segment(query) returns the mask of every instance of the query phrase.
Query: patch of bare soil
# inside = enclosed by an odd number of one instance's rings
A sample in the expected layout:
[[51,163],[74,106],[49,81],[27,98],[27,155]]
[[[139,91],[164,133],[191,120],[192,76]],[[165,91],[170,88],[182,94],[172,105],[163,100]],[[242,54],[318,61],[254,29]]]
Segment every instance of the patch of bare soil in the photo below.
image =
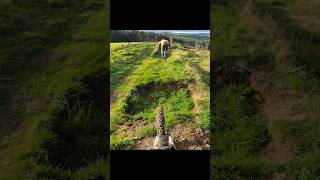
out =
[[266,122],[270,137],[269,142],[266,147],[261,154],[261,158],[266,161],[275,162],[286,162],[294,156],[294,153],[290,147],[291,142],[281,133],[279,129],[275,127],[275,123],[280,122],[290,122],[295,114],[297,105],[298,99],[289,93],[289,91],[284,88],[280,87],[273,83],[269,80],[268,73],[262,69],[258,69],[253,71],[250,79],[252,88],[260,94],[261,101],[262,101],[259,108]]
[[135,136],[140,129],[146,126],[147,126],[147,122],[144,120],[136,120],[128,122],[118,127],[116,135],[117,133],[118,138],[125,139],[132,139],[137,140],[140,138]]
[[[199,127],[194,120],[188,120],[190,121],[180,124],[176,125],[170,129],[169,130],[170,135],[172,138],[174,142],[177,149],[178,150],[210,150],[209,132],[208,130],[204,130]],[[141,140],[139,140],[134,148],[136,150],[148,150],[152,148],[155,137],[148,137]]]
[[149,137],[145,138],[139,141],[138,142],[133,149],[136,150],[150,150],[152,148],[154,141],[155,137]]
[[172,137],[175,143],[176,148],[182,150],[210,150],[209,131],[205,130],[199,127],[194,120],[191,120],[187,122],[182,124],[179,124],[170,129],[170,134]]
[[202,111],[200,104],[199,106],[198,102],[203,99],[202,98],[201,94],[197,88],[194,84],[189,84],[188,86],[188,90],[192,93],[191,94],[193,100],[194,106],[193,111],[197,113],[201,112],[201,109]]
[[20,120],[18,116],[23,112],[26,107],[26,101],[28,100],[26,96],[25,89],[23,88],[19,88],[13,95],[9,97],[9,101],[3,111],[0,112],[0,144],[2,143],[1,142],[6,140],[6,138],[10,138],[11,134],[17,131],[20,127],[22,121]]

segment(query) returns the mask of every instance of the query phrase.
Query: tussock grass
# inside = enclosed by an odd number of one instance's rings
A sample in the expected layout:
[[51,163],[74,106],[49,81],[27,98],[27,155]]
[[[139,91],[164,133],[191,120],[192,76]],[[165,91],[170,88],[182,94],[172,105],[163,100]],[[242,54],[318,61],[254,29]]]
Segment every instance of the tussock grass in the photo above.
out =
[[[239,113],[228,121],[229,117],[232,113],[225,113],[230,108],[241,102],[231,101],[226,97],[233,97],[244,87],[236,80],[221,85],[215,93],[215,111],[219,116],[214,115],[215,120],[211,127],[213,135],[212,140],[213,147],[215,147],[212,160],[212,179],[248,178],[261,179],[276,173],[285,173],[288,179],[313,179],[319,177],[319,168],[317,164],[318,158],[315,154],[318,148],[318,132],[319,112],[314,107],[320,106],[316,102],[319,96],[319,86],[317,56],[312,52],[319,49],[317,38],[319,31],[305,25],[298,17],[308,16],[307,22],[318,14],[314,11],[317,3],[311,0],[307,1],[296,0],[290,1],[274,0],[247,0],[239,2],[232,1],[242,8],[235,9],[232,3],[221,1],[216,2],[212,9],[213,33],[218,37],[212,36],[213,48],[212,57],[214,61],[216,71],[221,73],[223,66],[236,67],[241,71],[241,67],[235,64],[239,62],[244,62],[245,66],[254,69],[254,65],[261,63],[271,67],[269,77],[272,82],[299,99],[296,115],[282,123],[274,124],[289,138],[294,139],[295,144],[292,148],[295,152],[296,156],[286,163],[280,164],[276,162],[269,164],[259,160],[253,151],[247,155],[249,147],[263,148],[264,143],[252,145],[247,140],[245,149],[241,148],[241,142],[246,138],[257,138],[265,142],[267,133],[249,134],[253,131],[239,133],[236,137],[229,134],[233,132],[233,127],[240,132],[242,128],[241,124],[247,115]],[[251,128],[258,131],[264,123],[259,116],[255,116],[257,110],[247,117],[255,119],[257,123]],[[240,97],[242,103],[253,107],[255,103],[246,98]],[[308,6],[302,7],[297,6],[304,4],[315,4],[315,7]],[[244,107],[240,106],[231,111],[238,112]],[[239,142],[232,145],[233,136]],[[305,8],[309,9],[310,14],[303,12]],[[240,82],[249,81],[244,78]],[[228,91],[228,96],[223,95]],[[251,61],[253,66],[249,67]],[[219,100],[225,98],[224,102]],[[214,123],[223,122],[220,124]]]
[[218,91],[215,100],[215,107],[213,111],[213,116],[211,124],[212,128],[213,144],[215,144],[215,148],[213,150],[213,155],[211,169],[212,176],[214,179],[233,178],[253,178],[258,179],[263,177],[267,174],[262,173],[263,168],[263,164],[256,159],[260,151],[264,146],[268,140],[267,129],[261,116],[257,113],[255,108],[252,104],[252,89],[245,84],[238,86],[230,86]]

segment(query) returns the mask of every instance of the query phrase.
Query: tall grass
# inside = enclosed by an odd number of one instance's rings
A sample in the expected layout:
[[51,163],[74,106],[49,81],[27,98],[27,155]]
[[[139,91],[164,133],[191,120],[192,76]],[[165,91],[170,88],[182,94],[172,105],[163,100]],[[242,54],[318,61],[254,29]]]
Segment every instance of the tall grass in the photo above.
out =
[[[279,81],[278,83],[283,85],[288,86],[297,93],[304,94],[310,92],[313,88],[319,84],[312,73],[309,68],[302,64],[298,62],[295,42],[294,33],[288,35],[287,29],[282,28],[281,24],[275,20],[272,11],[267,11],[261,14],[259,14],[262,10],[256,7],[254,1],[246,1],[243,7],[242,16],[250,28],[255,31],[262,34],[260,38],[267,43],[263,50],[273,59],[274,59],[273,63],[277,63],[274,69],[276,75],[275,79]],[[309,54],[304,54],[307,56]]]
[[[11,58],[8,53],[4,60],[10,60],[10,66],[6,70],[13,75],[0,77],[8,77],[10,86],[15,90],[5,89],[13,96],[23,94],[24,101],[12,101],[19,104],[24,108],[19,108],[19,112],[9,111],[9,113],[16,113],[13,119],[22,124],[14,130],[8,141],[2,146],[0,155],[3,162],[9,162],[4,164],[0,171],[0,179],[85,179],[102,176],[107,178],[108,172],[108,157],[105,149],[108,145],[105,109],[105,98],[107,68],[105,63],[106,55],[105,41],[108,33],[105,21],[106,10],[96,9],[97,5],[103,5],[98,1],[77,2],[71,0],[60,4],[68,4],[69,7],[59,7],[59,2],[47,6],[46,2],[19,2],[12,8],[19,8],[23,5],[24,11],[17,12],[17,20],[25,18],[33,20],[22,22],[27,24],[19,24],[25,27],[21,34],[7,42],[15,42],[21,49],[12,46],[8,46]],[[54,37],[54,41],[36,36],[38,32],[42,35]],[[60,18],[64,20],[66,15],[70,21],[59,24]],[[77,38],[75,34],[85,37],[80,42]],[[79,98],[79,101],[70,101],[70,97]],[[48,34],[47,30],[57,31]],[[69,101],[63,100],[64,95]],[[21,13],[27,17],[20,17]],[[25,35],[34,35],[26,38]],[[29,55],[28,51],[35,52]],[[46,7],[39,8],[42,4]],[[51,24],[54,28],[45,24]],[[12,96],[6,96],[10,100]],[[61,9],[64,13],[59,13]],[[89,21],[85,23],[89,16]],[[39,50],[37,46],[42,46]],[[14,68],[13,72],[9,68]]]
[[252,95],[252,89],[245,84],[238,86],[230,86],[219,90],[219,91],[215,97],[215,107],[213,110],[212,125],[211,132],[213,135],[213,145],[214,143],[213,153],[211,161],[211,172],[213,179],[251,178],[255,179],[259,179],[267,174],[264,169],[263,165],[257,158],[261,149],[262,149],[268,140],[268,134],[266,126],[260,114],[256,112],[254,101]]
[[[288,179],[316,179],[320,177],[318,164],[319,158],[315,153],[318,148],[318,133],[319,111],[314,108],[320,106],[316,102],[319,97],[319,80],[317,76],[317,65],[313,64],[318,58],[309,52],[319,49],[316,40],[310,40],[317,37],[315,30],[311,31],[306,26],[302,28],[300,23],[294,19],[296,14],[291,9],[297,8],[297,4],[304,2],[299,0],[293,1],[246,0],[238,2],[239,11],[235,10],[232,4],[221,1],[217,1],[217,7],[213,6],[212,18],[215,23],[214,31],[220,35],[215,39],[211,39],[216,43],[214,50],[217,55],[212,57],[216,62],[223,61],[227,63],[216,63],[218,71],[222,64],[234,64],[238,61],[242,61],[260,63],[267,67],[271,67],[269,73],[269,78],[274,84],[298,99],[296,113],[290,120],[300,120],[289,127],[286,127],[286,135],[294,140],[296,145],[292,147],[297,156],[279,166],[275,164],[267,164],[257,160],[252,150],[247,156],[248,151],[255,146],[247,141],[245,149],[236,143],[232,144],[232,137],[240,142],[246,138],[258,137],[262,142],[257,148],[261,148],[266,141],[266,133],[250,134],[251,131],[239,133],[235,136],[229,134],[236,130],[241,132],[243,120],[239,117],[246,115],[239,112],[235,117],[229,117],[243,108],[242,106],[226,112],[246,98],[241,97],[237,100],[231,101],[226,97],[232,97],[244,87],[237,83],[222,84],[215,96],[216,105],[214,110],[218,115],[214,115],[213,128],[218,133],[213,136],[213,143],[216,148],[213,152],[212,179],[248,178],[259,179],[277,172],[285,172]],[[248,117],[256,117],[257,127],[263,127],[263,121],[254,113]],[[249,49],[246,44],[251,42],[253,50],[249,53],[241,47]],[[241,103],[251,103],[248,99]],[[260,58],[262,53],[267,58]],[[226,99],[221,101],[222,96]],[[218,41],[219,37],[224,39]],[[228,92],[228,96],[223,95]],[[282,126],[290,126],[287,124]]]

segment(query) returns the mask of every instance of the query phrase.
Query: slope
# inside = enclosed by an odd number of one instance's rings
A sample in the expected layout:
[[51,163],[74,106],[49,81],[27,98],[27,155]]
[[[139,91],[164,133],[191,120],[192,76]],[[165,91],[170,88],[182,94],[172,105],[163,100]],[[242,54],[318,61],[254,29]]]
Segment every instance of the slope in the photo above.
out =
[[[318,69],[316,63],[318,57],[310,52],[318,49],[318,30],[313,26],[306,26],[306,22],[315,23],[312,17],[319,15],[311,9],[316,9],[317,3],[313,1],[257,1],[244,0],[239,2],[233,1],[228,2],[221,1],[215,2],[212,10],[212,14],[214,27],[212,41],[214,45],[213,56],[216,78],[213,79],[217,85],[217,91],[215,95],[215,105],[212,129],[214,149],[212,159],[212,174],[214,179],[235,178],[276,179],[282,178],[295,179],[312,179],[320,177],[317,172],[318,168],[317,157],[314,153],[318,142],[317,138],[309,139],[306,134],[313,138],[319,133],[315,130],[319,125],[316,120],[319,112],[312,107],[317,106],[313,100],[319,99],[319,80],[317,76]],[[302,9],[297,7],[302,3],[309,4],[308,9],[314,14],[308,14]],[[304,22],[297,20],[301,17],[307,17]],[[299,9],[299,13],[294,13],[296,9]],[[250,112],[245,107],[249,105]],[[308,146],[303,141],[308,141]],[[314,3],[315,7],[309,6]],[[311,166],[312,162],[316,166]]]
[[[107,9],[97,7],[105,4],[99,1],[94,2],[84,1],[68,1],[66,5],[53,2],[52,4],[43,4],[42,10],[27,3],[23,4],[30,8],[30,12],[45,13],[49,16],[35,16],[34,21],[39,20],[49,24],[58,20],[64,20],[65,16],[69,16],[68,27],[63,22],[53,34],[45,34],[49,39],[41,39],[41,43],[35,43],[40,49],[24,44],[19,44],[25,49],[29,48],[34,53],[27,57],[22,50],[9,56],[18,59],[7,63],[11,67],[6,69],[8,79],[13,79],[5,83],[11,88],[2,95],[9,103],[2,107],[6,109],[5,113],[10,114],[10,121],[16,121],[14,125],[5,128],[1,144],[1,162],[0,179],[18,179],[22,178],[39,179],[86,179],[96,177],[108,177],[108,155],[106,151],[108,140],[106,133],[107,126],[105,110],[105,86],[101,86],[106,80],[107,69],[106,62],[106,49],[108,17]],[[38,29],[39,33],[46,33],[40,25]],[[59,8],[64,9],[66,13],[59,13]],[[9,67],[3,63],[0,67]],[[72,7],[76,10],[68,12]],[[15,47],[6,51],[11,52]],[[38,37],[32,37],[32,41]],[[50,30],[54,29],[44,26]],[[29,23],[26,27],[30,27]]]
[[[155,114],[155,108],[160,104],[164,105],[166,120],[166,126],[175,138],[180,149],[208,148],[208,142],[195,142],[200,139],[208,140],[208,136],[209,110],[209,52],[205,50],[192,49],[186,48],[175,42],[173,46],[166,64],[158,56],[151,55],[156,43],[147,43],[141,42],[138,46],[114,52],[111,52],[111,81],[114,85],[111,84],[111,95],[115,99],[111,105],[111,149],[150,149],[156,131],[153,125]],[[189,143],[185,143],[192,138],[192,134],[196,134],[200,136]],[[197,104],[199,110],[193,110],[195,104]],[[201,96],[201,98],[191,98],[196,96]],[[112,43],[111,48],[117,45]]]

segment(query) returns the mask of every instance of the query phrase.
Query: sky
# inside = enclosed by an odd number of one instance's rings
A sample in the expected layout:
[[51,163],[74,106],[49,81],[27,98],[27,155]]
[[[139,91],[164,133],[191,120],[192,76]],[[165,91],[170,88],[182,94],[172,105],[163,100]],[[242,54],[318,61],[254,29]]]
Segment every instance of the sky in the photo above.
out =
[[140,30],[142,31],[149,32],[160,33],[164,32],[179,33],[189,33],[193,34],[204,33],[208,33],[209,35],[210,31],[211,30]]

